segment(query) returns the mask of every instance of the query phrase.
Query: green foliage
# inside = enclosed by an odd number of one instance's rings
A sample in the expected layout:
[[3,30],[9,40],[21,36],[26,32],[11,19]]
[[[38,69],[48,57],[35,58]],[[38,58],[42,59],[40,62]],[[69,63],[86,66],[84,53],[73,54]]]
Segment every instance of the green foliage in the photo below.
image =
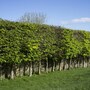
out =
[[83,57],[89,57],[90,55],[90,32],[82,31],[77,31],[63,28],[59,27],[44,25],[34,24],[26,23],[12,22],[5,20],[0,20],[0,62],[15,63],[19,63],[23,61],[24,61],[42,60],[48,58],[52,60],[56,60],[65,59],[75,58],[79,56],[79,55]]

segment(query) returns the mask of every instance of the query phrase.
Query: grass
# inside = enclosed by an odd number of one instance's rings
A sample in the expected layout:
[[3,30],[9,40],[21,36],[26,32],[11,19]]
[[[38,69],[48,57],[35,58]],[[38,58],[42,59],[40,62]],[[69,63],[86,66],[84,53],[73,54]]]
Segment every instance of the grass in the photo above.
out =
[[7,79],[0,81],[0,90],[90,90],[90,68],[79,68],[77,69],[76,69],[64,71],[58,72],[60,71],[53,72],[46,74],[39,75],[35,75],[31,77],[29,77],[25,76],[21,78],[21,76],[19,79],[19,77],[14,80],[7,80]]

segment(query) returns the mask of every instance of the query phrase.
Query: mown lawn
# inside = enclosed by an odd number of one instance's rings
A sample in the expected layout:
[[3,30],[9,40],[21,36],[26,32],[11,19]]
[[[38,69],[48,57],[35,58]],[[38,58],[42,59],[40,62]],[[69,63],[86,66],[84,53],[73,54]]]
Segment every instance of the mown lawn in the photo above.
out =
[[31,77],[26,77],[26,76],[21,78],[19,77],[14,80],[7,80],[7,79],[0,81],[0,90],[90,90],[90,68],[79,68],[77,69],[76,69],[64,71],[58,72],[60,71],[53,72],[46,74],[39,75],[35,75]]

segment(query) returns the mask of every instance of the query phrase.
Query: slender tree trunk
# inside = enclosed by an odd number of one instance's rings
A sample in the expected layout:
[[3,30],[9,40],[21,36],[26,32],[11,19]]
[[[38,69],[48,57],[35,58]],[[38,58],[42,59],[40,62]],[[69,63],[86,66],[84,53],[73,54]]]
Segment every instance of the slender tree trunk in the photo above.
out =
[[55,61],[55,70],[58,71],[59,69],[59,61]]
[[89,58],[89,63],[88,61],[90,67],[90,56]]
[[83,61],[83,66],[85,69],[85,58]]
[[68,65],[67,61],[68,63],[67,59],[64,59],[63,62],[64,62],[63,69],[66,70],[68,69]]
[[41,74],[41,60],[39,60],[38,63],[38,74]]
[[45,70],[47,74],[48,72],[48,58],[46,61]]
[[59,71],[61,71],[61,60],[59,60]]
[[10,78],[13,79],[14,79],[14,71],[13,67],[14,69],[14,64],[11,64],[11,74]]
[[70,59],[68,59],[68,71],[70,68]]
[[55,68],[55,62],[56,61],[52,60],[52,72],[54,72]]
[[64,63],[64,70],[67,70],[67,60],[65,58]]
[[74,68],[74,59],[72,59],[72,68]]
[[74,68],[77,68],[77,61],[75,57],[74,60]]
[[81,61],[81,67],[83,67],[83,58]]
[[79,67],[83,67],[83,58],[81,56],[79,60],[80,64],[79,62]]
[[89,57],[87,57],[87,67],[89,67]]
[[64,69],[64,60],[62,58],[60,65],[60,69],[59,67],[60,71]]
[[3,77],[3,67],[2,69],[3,66],[1,62],[0,67],[0,78],[2,81]]
[[88,67],[87,66],[87,60],[84,56],[84,68]]
[[78,68],[78,59],[76,57],[76,63],[75,67]]
[[16,64],[15,68],[16,66],[15,71],[15,76],[19,76],[19,64]]
[[19,76],[23,76],[24,69],[23,71],[23,69],[24,67],[22,63],[20,63],[19,68]]
[[32,74],[32,61],[30,61],[29,64],[29,75],[31,78]]
[[89,66],[88,63],[89,65],[89,60],[87,56],[87,62],[86,60],[87,64],[87,68]]
[[84,58],[82,56],[82,67],[84,67]]
[[70,59],[70,70],[72,67],[72,59]]
[[35,65],[36,61],[33,61],[32,64],[32,71],[34,75],[35,73]]
[[65,70],[65,59],[63,59],[62,66],[62,70]]
[[81,63],[79,63],[80,61],[78,57],[77,64],[78,69],[80,66],[79,64]]
[[25,77],[26,66],[26,62],[24,62],[23,65],[24,66],[23,70],[23,74]]

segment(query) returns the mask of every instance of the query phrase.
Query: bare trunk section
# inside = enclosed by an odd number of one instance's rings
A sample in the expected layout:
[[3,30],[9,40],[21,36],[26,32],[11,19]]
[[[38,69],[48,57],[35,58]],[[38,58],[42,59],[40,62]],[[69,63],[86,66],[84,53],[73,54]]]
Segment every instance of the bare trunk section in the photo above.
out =
[[5,74],[2,63],[0,65],[0,78],[2,81],[5,77]]
[[67,60],[68,64],[68,71],[70,68],[70,59]]
[[32,61],[30,61],[29,64],[29,75],[31,78],[32,74]]
[[79,56],[77,56],[76,61],[76,68],[79,68],[79,63],[80,59],[79,61]]
[[74,69],[75,68],[77,67],[76,60],[74,57],[74,63],[73,61],[74,65]]
[[88,64],[89,62],[88,66],[89,68],[90,64],[90,56],[88,59]]
[[48,58],[46,61],[45,70],[47,74],[48,72]]
[[10,79],[14,79],[14,64],[11,64],[11,72]]
[[33,74],[37,73],[36,70],[36,64],[37,62],[36,61],[32,61],[32,72]]
[[66,70],[68,69],[68,61],[66,59],[64,62],[65,67],[64,65],[64,69]]
[[0,62],[0,78],[2,81],[2,64]]
[[83,58],[81,61],[80,67],[83,67]]
[[58,71],[59,69],[59,61],[55,61],[55,71]]
[[87,67],[89,67],[89,57],[87,57]]
[[24,69],[22,62],[19,66],[19,76],[23,76],[23,70],[24,72],[23,67]]
[[23,66],[23,74],[25,77],[25,71],[26,63],[24,61]]
[[39,60],[38,63],[38,74],[41,74],[41,60]]
[[83,67],[83,59],[80,55],[79,60],[79,67]]
[[88,59],[84,58],[84,68],[88,67],[87,66],[87,60]]
[[15,67],[15,75],[16,77],[19,76],[19,64],[16,64]]
[[70,69],[72,69],[72,59],[70,59],[70,64],[69,62],[70,65]]
[[52,72],[54,72],[55,68],[55,62],[56,61],[52,60]]
[[71,69],[75,68],[74,67],[74,61],[72,57],[71,64]]
[[60,71],[64,69],[64,59],[62,59],[60,65],[59,71],[60,69]]
[[59,71],[61,71],[61,60],[59,60]]
[[24,67],[25,73],[24,75],[29,76],[29,62],[25,62],[25,67],[24,65],[25,69]]

